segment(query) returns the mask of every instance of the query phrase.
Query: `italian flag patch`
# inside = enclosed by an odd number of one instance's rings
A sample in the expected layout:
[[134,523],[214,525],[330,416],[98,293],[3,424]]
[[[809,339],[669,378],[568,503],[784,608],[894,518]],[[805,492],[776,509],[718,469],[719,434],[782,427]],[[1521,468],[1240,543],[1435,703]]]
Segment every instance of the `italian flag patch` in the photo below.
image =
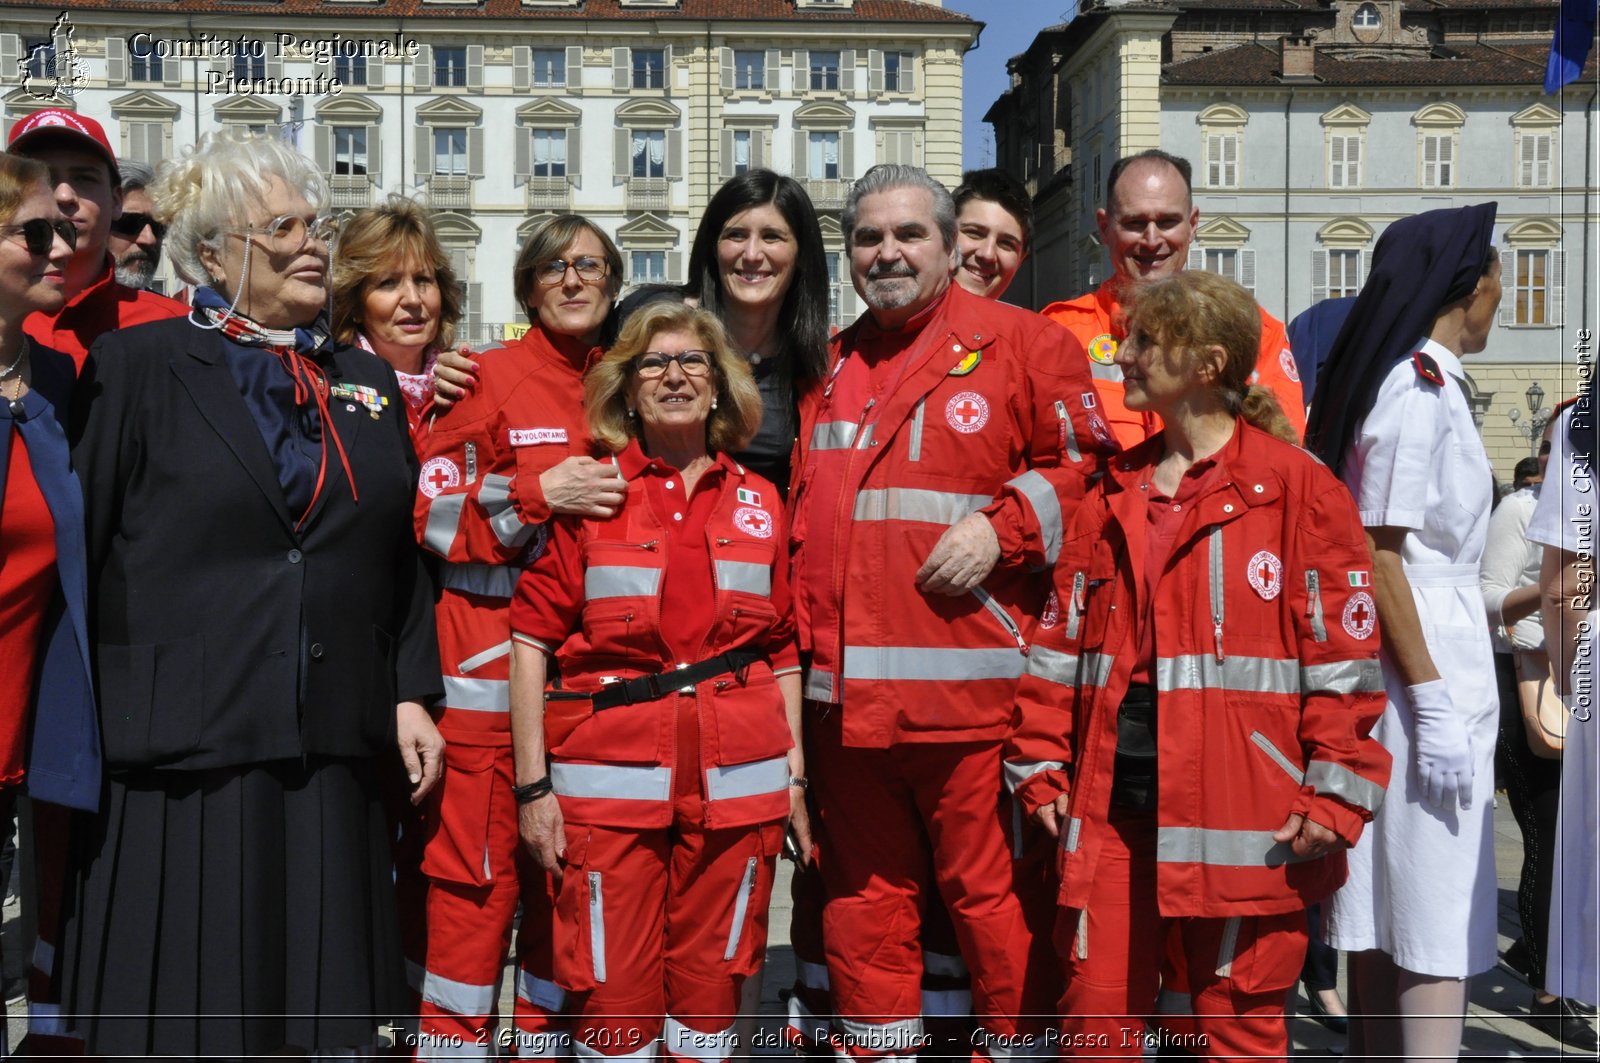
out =
[[758,492],[743,488],[737,488],[736,493],[738,502],[745,505],[756,506],[758,507],[762,505],[761,498]]
[[1370,574],[1368,571],[1347,571],[1349,585],[1354,588],[1368,587],[1371,583]]

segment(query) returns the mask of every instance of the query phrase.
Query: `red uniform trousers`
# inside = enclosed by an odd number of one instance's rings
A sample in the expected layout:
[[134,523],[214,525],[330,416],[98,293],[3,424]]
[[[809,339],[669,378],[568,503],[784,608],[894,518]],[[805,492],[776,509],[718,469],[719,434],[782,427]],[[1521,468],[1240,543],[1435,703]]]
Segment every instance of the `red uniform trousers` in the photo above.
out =
[[[567,856],[557,904],[555,931],[556,979],[572,993],[572,1054],[589,1059],[652,1059],[657,1039],[663,1039],[666,1058],[718,1063],[732,1056],[742,983],[760,966],[767,942],[768,913],[777,857],[783,846],[783,825],[778,823],[706,830],[699,759],[686,755],[674,770],[673,821],[670,827],[645,829],[566,823]],[[679,699],[679,751],[698,750],[699,738],[693,699]]]
[[[450,742],[447,735],[446,770],[440,781],[422,867],[429,880],[427,903],[428,948],[419,968],[410,972],[420,995],[418,1059],[494,1058],[496,1046],[508,1044],[519,1058],[552,1058],[568,1054],[570,1039],[562,1012],[566,996],[551,977],[550,932],[554,898],[549,878],[521,848],[513,794],[513,760],[510,745],[476,746]],[[512,1031],[496,1034],[496,989],[519,900],[523,909],[517,936],[517,979]]]
[[[961,956],[970,970],[972,1000],[980,1030],[974,1035],[974,1053],[997,1061],[1040,1052],[1043,1042],[1024,1039],[1044,1031],[1050,979],[1040,976],[1052,965],[1045,942],[1034,943],[1013,886],[1013,866],[995,802],[1000,773],[1000,742],[898,743],[887,749],[845,747],[841,743],[838,708],[810,704],[812,718],[830,710],[812,729],[816,737],[808,765],[829,850],[822,867],[828,895],[824,923],[829,976],[837,1013],[837,1033],[849,1056],[878,1057],[912,1054],[927,1045],[922,1016],[923,954],[918,940],[925,898],[935,884],[948,910]],[[931,845],[933,883],[928,882]]]
[[[1288,991],[1300,974],[1307,942],[1304,911],[1230,918],[1165,918],[1159,915],[1156,886],[1156,815],[1112,807],[1087,909],[1062,909],[1056,927],[1056,943],[1068,981],[1059,1005],[1061,1054],[1068,1057],[1137,1059],[1149,1043],[1170,1045],[1203,1057],[1286,1058],[1289,1050],[1285,1005]],[[1174,954],[1180,957],[1192,996],[1193,1032],[1184,1024],[1146,1033],[1146,1019],[1153,1014],[1164,970],[1170,979]]]

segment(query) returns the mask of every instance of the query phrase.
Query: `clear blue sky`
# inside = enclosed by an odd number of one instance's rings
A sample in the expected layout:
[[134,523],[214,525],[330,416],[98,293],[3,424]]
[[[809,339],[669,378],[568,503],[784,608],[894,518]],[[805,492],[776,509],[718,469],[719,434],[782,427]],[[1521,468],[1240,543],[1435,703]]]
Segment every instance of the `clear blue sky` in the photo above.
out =
[[1007,86],[1005,64],[1009,58],[1024,51],[1043,27],[1065,22],[1068,9],[1074,6],[1073,0],[944,0],[945,7],[968,15],[986,24],[977,47],[966,54],[964,77],[964,159],[966,168],[987,167],[994,163],[992,128],[981,118]]

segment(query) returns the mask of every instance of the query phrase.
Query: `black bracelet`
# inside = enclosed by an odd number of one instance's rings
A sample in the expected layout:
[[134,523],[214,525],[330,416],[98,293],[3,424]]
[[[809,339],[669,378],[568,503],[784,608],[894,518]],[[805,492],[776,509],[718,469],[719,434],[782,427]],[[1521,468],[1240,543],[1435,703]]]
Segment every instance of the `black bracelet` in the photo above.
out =
[[553,779],[548,775],[537,781],[522,785],[513,785],[512,790],[516,805],[521,806],[530,804],[553,792]]

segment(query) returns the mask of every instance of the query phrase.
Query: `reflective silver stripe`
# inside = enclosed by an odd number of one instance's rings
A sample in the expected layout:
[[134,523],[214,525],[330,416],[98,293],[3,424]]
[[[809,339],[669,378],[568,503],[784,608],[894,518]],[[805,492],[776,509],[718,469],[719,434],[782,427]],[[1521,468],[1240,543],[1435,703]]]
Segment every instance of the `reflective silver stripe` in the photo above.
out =
[[1209,535],[1209,569],[1211,609],[1214,627],[1215,655],[1218,663],[1224,659],[1222,640],[1225,604],[1224,575],[1224,548],[1221,525],[1212,525]]
[[924,1016],[935,1017],[965,1017],[970,1015],[972,1007],[972,995],[970,990],[961,989],[933,990],[925,988],[921,990],[921,1010]]
[[465,494],[457,494],[436,496],[429,502],[428,515],[422,543],[439,556],[448,556],[457,535],[466,499]]
[[69,1023],[61,1017],[59,1005],[29,1001],[27,1006],[28,1022],[28,1033],[56,1037],[70,1037],[75,1036]]
[[1157,862],[1182,863],[1197,863],[1216,866],[1249,867],[1275,867],[1287,863],[1301,862],[1302,858],[1294,856],[1289,844],[1273,841],[1273,831],[1227,830],[1186,827],[1158,827]]
[[717,585],[722,589],[749,593],[769,598],[771,593],[771,570],[769,566],[753,563],[718,560],[714,562]]
[[1385,795],[1384,787],[1358,775],[1342,765],[1313,759],[1308,765],[1305,781],[1319,793],[1337,796],[1353,806],[1375,813],[1379,810]]
[[1068,823],[1068,829],[1064,845],[1065,850],[1070,853],[1077,850],[1082,824],[1081,817],[1071,817]]
[[1294,781],[1297,786],[1303,784],[1305,780],[1305,773],[1292,762],[1266,735],[1259,731],[1253,731],[1250,736],[1251,741],[1262,750]]
[[509,711],[509,681],[494,679],[468,679],[456,676],[444,675],[442,679],[444,690],[443,706],[447,708],[476,711],[505,713]]
[[697,1031],[686,1026],[669,1014],[664,1023],[664,1046],[671,1056],[698,1060],[702,1063],[720,1063],[731,1055],[736,1045],[736,1037],[734,1025],[713,1033]]
[[499,542],[507,548],[516,548],[525,545],[537,528],[538,524],[525,524],[514,510],[509,510],[490,519],[489,523]]
[[1064,434],[1065,450],[1068,459],[1075,462],[1081,460],[1081,454],[1077,446],[1074,427],[1065,400],[1057,400],[1054,405],[1059,420],[1063,422],[1066,429]]
[[508,640],[461,661],[456,670],[463,673],[470,672],[483,665],[507,656],[511,651],[511,641]]
[[465,1017],[483,1017],[489,1015],[495,1006],[495,984],[480,985],[448,979],[430,970],[424,972],[420,993],[422,999],[454,1015]]
[[922,1047],[924,1028],[921,1017],[881,1023],[862,1022],[839,1016],[835,1020],[841,1032],[845,1035],[847,1043],[863,1052],[878,1055],[903,1049],[914,1051]]
[[827,965],[801,960],[796,960],[796,972],[800,983],[808,988],[823,990],[828,990],[831,986]]
[[1226,919],[1220,941],[1218,955],[1217,976],[1221,978],[1231,978],[1231,967],[1235,954],[1238,934],[1241,920],[1239,916],[1233,916]]
[[566,1006],[566,991],[558,985],[548,980],[536,976],[525,970],[519,968],[517,972],[516,987],[516,995],[521,1000],[550,1012],[558,1012]]
[[586,569],[584,575],[584,593],[587,601],[616,597],[643,596],[656,596],[662,570],[656,568],[629,566],[594,566]]
[[747,915],[750,897],[755,883],[757,867],[757,859],[751,856],[747,861],[745,870],[736,893],[734,908],[724,955],[724,962],[733,960],[740,944]]
[[810,446],[812,450],[849,449],[855,439],[857,428],[856,422],[836,421],[815,424]]
[[965,494],[906,488],[863,489],[856,493],[852,519],[859,521],[877,521],[896,520],[951,525],[994,501],[990,496]]
[[606,982],[606,945],[602,882],[602,873],[595,871],[587,873],[587,881],[589,893],[589,931],[591,951],[592,975],[597,982],[602,983]]
[[513,596],[521,570],[504,565],[479,563],[449,563],[442,567],[440,584],[443,588],[482,596],[509,598]]
[[828,1019],[811,1011],[800,998],[800,993],[793,993],[789,996],[786,1027],[790,1040],[798,1040],[798,1047],[815,1047],[825,1042],[830,1032]]
[[496,516],[511,508],[511,493],[512,477],[495,474],[486,474],[483,478],[483,484],[478,493],[479,502],[491,517]]
[[1080,661],[1079,656],[1036,645],[1031,648],[1026,668],[1027,674],[1064,686],[1073,686],[1077,684]]
[[1028,779],[1035,774],[1051,770],[1065,770],[1064,761],[1006,761],[1003,765],[1003,775],[1008,791],[1014,792]]
[[1086,572],[1079,571],[1074,573],[1072,588],[1068,604],[1068,613],[1066,622],[1065,637],[1070,640],[1078,639],[1081,622],[1085,607],[1085,597],[1087,582]]
[[855,449],[865,450],[871,447],[876,424],[869,424],[864,427],[859,434],[856,440]]
[[1054,565],[1059,555],[1063,534],[1063,517],[1058,496],[1050,482],[1036,470],[1030,470],[1008,481],[1009,485],[1015,489],[1027,499],[1040,526],[1040,533],[1047,565]]
[[1082,654],[1083,670],[1081,684],[1087,686],[1104,686],[1108,682],[1115,660],[1111,655],[1095,653]]
[[786,755],[766,760],[706,769],[706,789],[708,801],[729,800],[787,791],[789,775]]
[[1320,642],[1327,642],[1327,636],[1320,590],[1320,575],[1316,569],[1309,569],[1304,572],[1308,598],[1307,615],[1311,623],[1314,640]]
[[524,523],[511,501],[512,478],[495,474],[486,474],[479,489],[478,499],[489,519],[489,524],[501,544],[509,549],[524,545],[538,525]]
[[55,949],[53,944],[41,938],[36,938],[32,959],[32,967],[47,976],[51,976],[53,972]]
[[846,646],[844,675],[847,680],[896,680],[947,681],[1020,678],[1027,660],[1016,647],[989,649],[941,647],[872,647]]
[[968,976],[969,971],[960,955],[944,954],[935,952],[923,951],[923,968],[925,973],[943,977],[956,978]]
[[1075,935],[1075,955],[1078,960],[1086,960],[1088,956],[1087,925],[1087,908],[1081,909]]
[[560,645],[553,646],[543,641],[526,634],[513,631],[512,636],[513,641],[522,644],[532,646],[543,651],[553,657]]
[[816,701],[831,703],[835,702],[835,678],[833,673],[821,669],[813,668],[806,672],[803,694],[805,698]]
[[1192,654],[1169,657],[1158,657],[1156,664],[1158,690],[1164,691],[1189,690],[1223,690],[1236,692],[1292,695],[1300,692],[1300,667],[1295,660],[1237,656],[1220,661],[1212,654]]
[[914,408],[909,434],[908,460],[914,462],[920,461],[925,410],[925,399],[919,399]]
[[611,765],[574,763],[557,761],[550,766],[550,774],[555,792],[560,796],[575,798],[657,801],[666,801],[670,795],[671,771],[668,767],[630,767]]
[[1304,692],[1323,691],[1344,695],[1359,693],[1384,693],[1385,687],[1381,666],[1377,659],[1358,659],[1319,665],[1306,666],[1301,668],[1301,684]]

